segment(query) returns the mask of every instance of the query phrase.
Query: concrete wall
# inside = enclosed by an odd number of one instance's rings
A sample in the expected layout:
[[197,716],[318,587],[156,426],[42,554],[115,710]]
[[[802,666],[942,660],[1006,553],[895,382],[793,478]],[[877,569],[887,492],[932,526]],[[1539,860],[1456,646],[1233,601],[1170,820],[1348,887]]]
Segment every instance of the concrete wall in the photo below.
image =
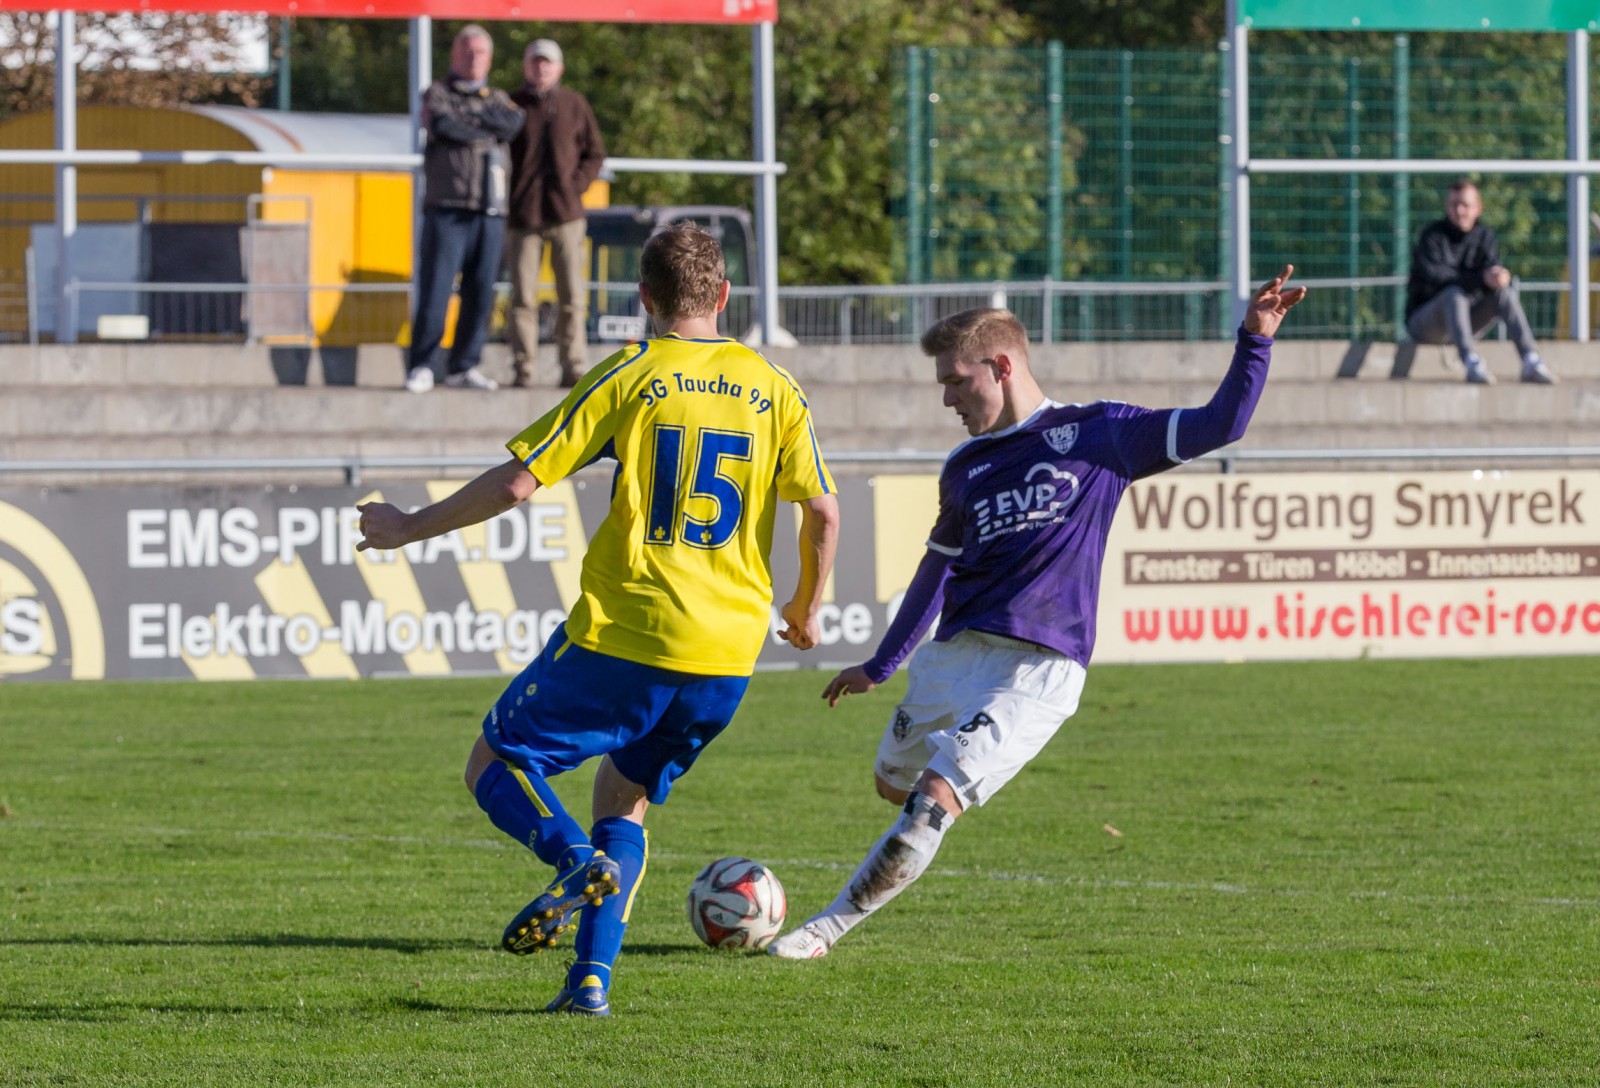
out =
[[[396,347],[314,350],[230,345],[86,344],[0,347],[0,459],[494,454],[505,439],[560,400],[548,358],[535,388],[487,393],[442,389],[419,396],[401,390],[404,362]],[[1399,358],[1407,378],[1394,381],[1395,345],[1288,340],[1275,347],[1272,377],[1242,449],[1418,447],[1600,446],[1600,346],[1550,343],[1545,356],[1563,381],[1555,387],[1521,386],[1511,345],[1491,341],[1484,352],[1500,385],[1466,386],[1450,351],[1429,347]],[[946,451],[965,436],[933,384],[931,362],[912,346],[832,347],[773,349],[768,356],[791,371],[806,389],[825,449]],[[1155,406],[1201,404],[1210,396],[1231,355],[1228,344],[1156,342],[1036,346],[1033,363],[1047,394],[1066,402],[1114,399]],[[503,377],[509,370],[503,346],[493,345],[483,365]]]

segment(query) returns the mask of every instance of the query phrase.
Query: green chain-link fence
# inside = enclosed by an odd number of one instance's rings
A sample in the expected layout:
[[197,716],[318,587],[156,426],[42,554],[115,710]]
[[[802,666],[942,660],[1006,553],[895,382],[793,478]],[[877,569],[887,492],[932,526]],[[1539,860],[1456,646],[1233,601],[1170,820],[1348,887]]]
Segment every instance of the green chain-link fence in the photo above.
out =
[[[1039,279],[1220,282],[1231,274],[1224,213],[1227,160],[1218,53],[1068,51],[1054,45],[1040,49],[907,49],[896,59],[898,264],[909,283]],[[1408,37],[1373,35],[1342,56],[1291,54],[1252,46],[1250,154],[1258,158],[1565,158],[1565,62],[1545,48],[1523,59],[1413,56]],[[1441,215],[1446,175],[1257,175],[1252,178],[1252,278],[1262,279],[1288,260],[1312,278],[1403,278],[1416,232]],[[1556,174],[1481,178],[1487,222],[1497,230],[1508,265],[1525,283],[1525,303],[1539,332],[1555,331],[1566,272],[1566,180]],[[1226,302],[1217,292],[1154,299],[1093,296],[1060,298],[1052,326],[1063,339],[1182,336],[1197,327],[1215,336]],[[1294,330],[1305,336],[1394,336],[1403,305],[1403,286],[1367,286],[1316,291]]]

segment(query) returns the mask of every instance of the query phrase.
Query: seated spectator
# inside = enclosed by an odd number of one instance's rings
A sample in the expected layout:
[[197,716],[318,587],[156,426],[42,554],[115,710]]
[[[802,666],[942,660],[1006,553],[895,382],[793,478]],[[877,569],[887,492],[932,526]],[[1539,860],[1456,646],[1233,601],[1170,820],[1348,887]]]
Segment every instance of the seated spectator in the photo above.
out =
[[1522,357],[1521,381],[1549,385],[1556,381],[1539,354],[1510,273],[1502,264],[1495,232],[1479,221],[1483,206],[1477,185],[1463,178],[1449,187],[1445,217],[1424,228],[1413,251],[1406,301],[1406,331],[1414,341],[1425,344],[1455,344],[1465,369],[1466,382],[1491,385],[1493,380],[1476,348],[1476,340],[1498,319]]

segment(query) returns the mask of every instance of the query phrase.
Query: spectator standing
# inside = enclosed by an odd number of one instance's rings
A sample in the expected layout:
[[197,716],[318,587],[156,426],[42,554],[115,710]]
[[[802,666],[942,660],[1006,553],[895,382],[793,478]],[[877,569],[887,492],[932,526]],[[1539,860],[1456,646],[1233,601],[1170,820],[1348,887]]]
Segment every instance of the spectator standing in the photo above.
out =
[[559,84],[565,67],[561,47],[551,39],[537,39],[526,48],[523,63],[526,84],[512,98],[524,110],[524,121],[511,143],[510,259],[512,280],[511,343],[516,386],[527,386],[531,380],[540,342],[538,289],[544,246],[550,246],[557,299],[555,334],[562,387],[572,387],[587,368],[587,292],[584,245],[587,224],[582,203],[583,193],[598,176],[607,154],[592,107],[582,94]]
[[1497,320],[1504,322],[1507,335],[1515,343],[1522,359],[1521,380],[1528,383],[1553,384],[1555,379],[1540,356],[1510,272],[1502,265],[1497,239],[1493,230],[1480,222],[1482,203],[1478,187],[1466,179],[1456,181],[1448,191],[1445,217],[1424,228],[1413,251],[1406,301],[1406,330],[1417,343],[1437,344],[1454,343],[1461,357],[1467,383],[1492,384],[1493,380],[1476,348],[1476,340]]
[[425,195],[406,388],[419,393],[433,389],[437,375],[434,357],[443,338],[453,282],[460,275],[460,303],[444,381],[447,386],[491,390],[498,385],[478,368],[493,302],[493,288],[503,255],[505,220],[509,198],[509,140],[522,129],[522,113],[506,93],[487,85],[494,46],[488,32],[474,23],[462,29],[453,42],[449,77],[432,84],[424,96],[423,116],[428,135],[424,159]]

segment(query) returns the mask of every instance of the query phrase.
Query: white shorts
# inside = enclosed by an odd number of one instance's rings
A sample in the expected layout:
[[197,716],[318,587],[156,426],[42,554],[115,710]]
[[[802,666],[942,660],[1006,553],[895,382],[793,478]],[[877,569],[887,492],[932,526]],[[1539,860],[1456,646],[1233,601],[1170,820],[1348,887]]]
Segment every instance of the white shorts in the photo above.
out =
[[908,667],[909,689],[885,731],[877,755],[875,774],[897,789],[910,791],[925,768],[946,779],[967,805],[982,805],[1037,755],[1066,719],[1076,711],[1085,679],[1084,667],[1061,654],[1018,640],[966,630],[946,642],[927,642],[915,652]]

